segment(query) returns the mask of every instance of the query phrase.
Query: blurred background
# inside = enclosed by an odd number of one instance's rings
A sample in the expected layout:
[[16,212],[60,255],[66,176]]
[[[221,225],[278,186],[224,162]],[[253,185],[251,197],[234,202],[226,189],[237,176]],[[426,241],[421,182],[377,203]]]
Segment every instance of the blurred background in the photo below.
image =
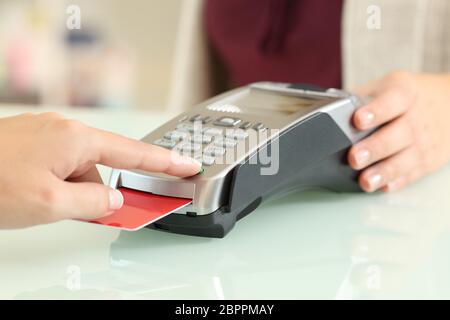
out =
[[[136,0],[130,1],[116,0],[0,0],[0,104],[18,104],[86,107],[154,109],[163,109],[167,103],[176,33],[178,26],[181,0]],[[66,12],[71,5],[77,5],[81,10],[81,29],[71,30],[65,25],[72,12]]]

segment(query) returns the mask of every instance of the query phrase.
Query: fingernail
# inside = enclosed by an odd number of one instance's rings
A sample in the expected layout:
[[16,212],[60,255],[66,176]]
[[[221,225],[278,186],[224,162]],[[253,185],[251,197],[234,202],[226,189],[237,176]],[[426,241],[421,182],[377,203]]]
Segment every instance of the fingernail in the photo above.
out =
[[115,189],[111,189],[109,192],[109,209],[112,210],[116,210],[120,209],[123,205],[124,201],[123,194],[122,196],[121,192]]
[[202,167],[202,163],[196,159],[189,157],[187,157],[188,164],[189,163],[194,164],[200,168],[199,170],[201,171]]
[[188,156],[180,155],[182,164],[183,163],[184,164],[190,165],[188,164],[193,164],[197,165],[201,167],[202,166],[201,162],[193,158]]
[[369,186],[369,191],[372,192],[378,189],[380,186],[382,179],[382,178],[380,174],[373,174],[375,175],[370,175],[367,179]]
[[375,119],[375,114],[367,110],[360,110],[358,114],[359,120],[364,128],[369,127],[372,125]]
[[361,149],[357,151],[356,152],[354,156],[356,162],[359,167],[363,167],[367,165],[369,161],[370,157],[370,152],[366,149]]

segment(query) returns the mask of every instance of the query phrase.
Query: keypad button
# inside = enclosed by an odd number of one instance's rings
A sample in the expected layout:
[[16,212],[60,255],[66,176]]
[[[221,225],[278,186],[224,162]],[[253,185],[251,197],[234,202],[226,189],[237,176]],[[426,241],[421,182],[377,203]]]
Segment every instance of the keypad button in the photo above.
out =
[[192,122],[201,121],[202,117],[202,116],[198,114],[193,116],[190,118],[191,123]]
[[261,131],[267,128],[266,127],[263,123],[256,123],[253,127],[253,129],[257,131]]
[[225,154],[226,152],[226,150],[224,148],[215,146],[209,146],[204,150],[204,154],[208,156],[212,156],[216,157],[217,156],[221,156]]
[[202,118],[202,123],[204,124],[208,123],[213,119],[211,117],[207,116]]
[[212,141],[212,137],[207,135],[197,134],[193,134],[195,135],[191,136],[190,141],[196,143],[203,144],[207,144],[211,142]]
[[220,126],[229,127],[233,127],[240,123],[243,120],[241,120],[237,118],[227,117],[223,117],[218,119],[214,122],[215,125]]
[[177,125],[177,131],[181,131],[193,133],[194,132],[198,132],[200,133],[203,129],[201,124],[199,123],[182,123]]
[[223,138],[219,138],[214,141],[214,144],[219,147],[232,148],[236,146],[237,142],[235,139]]
[[227,130],[226,135],[227,138],[240,140],[244,140],[249,136],[248,132],[245,131],[241,129],[237,129],[239,130]]
[[200,151],[202,146],[200,144],[190,143],[185,143],[181,145],[176,148],[180,150],[180,151],[189,153],[196,152]]
[[178,130],[181,131],[185,131],[190,132],[194,130],[194,125],[191,123],[181,123],[176,126],[177,131]]
[[223,132],[223,129],[215,128],[214,128],[208,127],[210,128],[205,128],[203,132],[204,135],[215,136],[222,136]]
[[169,140],[178,141],[185,139],[188,137],[188,133],[183,131],[173,131],[166,133],[164,137],[165,138]]
[[242,123],[239,128],[242,129],[247,130],[245,129],[249,129],[252,125],[252,123],[247,121],[243,123]]
[[215,159],[214,157],[208,156],[203,156],[200,161],[201,161],[203,165],[208,166],[214,165],[216,160]]
[[155,141],[154,142],[155,145],[170,149],[174,148],[176,146],[176,142],[172,140],[163,139],[159,139]]

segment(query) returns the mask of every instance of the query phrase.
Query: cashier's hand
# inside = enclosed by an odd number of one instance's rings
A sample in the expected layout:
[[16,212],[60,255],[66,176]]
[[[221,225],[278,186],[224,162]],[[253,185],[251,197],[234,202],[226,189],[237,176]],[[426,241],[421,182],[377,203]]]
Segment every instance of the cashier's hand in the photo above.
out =
[[200,165],[197,161],[179,155],[174,152],[107,132],[91,128],[72,120],[66,120],[54,113],[47,113],[36,115],[28,114],[0,119],[0,228],[17,228],[75,218],[86,219],[93,219],[101,217],[121,207],[123,203],[122,195],[117,191],[103,185],[95,165],[100,164],[122,169],[140,169],[148,171],[161,172],[180,177],[195,175],[200,171]]
[[365,130],[382,126],[377,132],[354,146],[349,153],[349,162],[354,169],[364,169],[360,177],[360,185],[366,192],[372,192],[380,189],[384,191],[394,191],[404,187],[425,175],[445,165],[450,159],[450,75],[415,74],[404,72],[393,72],[380,80],[376,81],[356,90],[358,94],[374,97],[369,103],[355,112],[353,120],[356,129]]

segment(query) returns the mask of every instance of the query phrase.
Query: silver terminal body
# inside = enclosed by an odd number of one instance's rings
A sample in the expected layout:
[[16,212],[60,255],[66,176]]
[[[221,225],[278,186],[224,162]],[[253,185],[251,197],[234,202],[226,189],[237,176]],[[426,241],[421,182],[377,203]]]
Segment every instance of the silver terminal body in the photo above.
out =
[[[361,99],[344,91],[333,89],[322,92],[304,90],[291,88],[289,84],[283,83],[261,82],[227,92],[204,102],[167,122],[143,138],[142,141],[151,144],[157,142],[166,147],[179,151],[178,147],[186,149],[182,144],[192,143],[192,140],[164,140],[166,136],[178,138],[183,134],[173,134],[174,131],[187,132],[191,135],[196,135],[195,140],[199,140],[199,135],[209,134],[214,138],[200,141],[201,147],[200,157],[206,162],[204,174],[184,179],[172,177],[164,174],[152,173],[136,170],[113,170],[109,184],[113,188],[124,187],[160,195],[193,199],[193,204],[176,213],[194,212],[198,215],[207,215],[217,210],[226,204],[231,177],[234,168],[272,139],[294,125],[318,113],[325,113],[329,115],[352,142],[359,141],[361,133],[355,130],[349,120],[356,109],[363,103]],[[216,155],[211,148],[223,148],[227,149],[225,155]],[[225,142],[219,139],[227,139],[231,137],[235,143]],[[252,135],[259,137],[249,142]],[[219,146],[218,143],[228,143],[224,146]],[[247,129],[240,129],[244,124]]]

